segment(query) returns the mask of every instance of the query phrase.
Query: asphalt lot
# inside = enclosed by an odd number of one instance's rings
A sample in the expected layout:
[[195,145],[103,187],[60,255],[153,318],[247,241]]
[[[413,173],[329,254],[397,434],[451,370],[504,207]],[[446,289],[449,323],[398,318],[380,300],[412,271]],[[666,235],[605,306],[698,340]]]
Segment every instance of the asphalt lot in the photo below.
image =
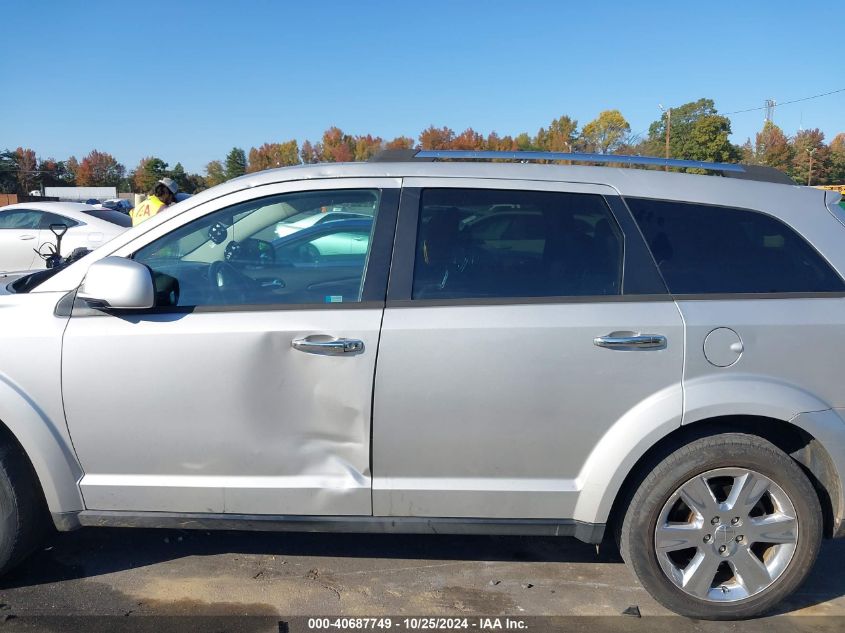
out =
[[[635,623],[650,620],[649,630],[678,630],[681,618],[647,618],[668,613],[648,596],[615,554],[569,539],[552,538],[269,533],[99,529],[90,528],[54,536],[17,570],[0,580],[0,631],[16,621],[27,622],[27,616],[69,615],[86,616],[202,615],[267,616],[327,615],[501,615],[606,616],[620,630],[631,630]],[[826,542],[810,580],[774,617],[743,624],[741,630],[793,630],[797,621],[803,631],[845,630],[845,618],[816,618],[811,616],[845,616],[845,541]],[[636,604],[644,619],[621,615],[624,609]]]

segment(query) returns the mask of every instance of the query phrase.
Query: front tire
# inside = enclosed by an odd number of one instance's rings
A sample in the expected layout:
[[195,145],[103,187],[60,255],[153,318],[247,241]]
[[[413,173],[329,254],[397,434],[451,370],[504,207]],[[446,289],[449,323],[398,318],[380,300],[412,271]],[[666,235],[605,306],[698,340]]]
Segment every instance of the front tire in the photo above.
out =
[[48,525],[48,519],[42,493],[34,472],[22,450],[10,442],[0,443],[0,575],[4,574],[16,566],[41,542]]
[[755,617],[773,608],[805,580],[815,561],[822,537],[822,513],[816,492],[799,466],[781,450],[760,437],[737,433],[725,433],[694,441],[670,454],[648,474],[633,496],[621,528],[621,554],[647,591],[661,604],[679,614],[699,619],[723,620]]

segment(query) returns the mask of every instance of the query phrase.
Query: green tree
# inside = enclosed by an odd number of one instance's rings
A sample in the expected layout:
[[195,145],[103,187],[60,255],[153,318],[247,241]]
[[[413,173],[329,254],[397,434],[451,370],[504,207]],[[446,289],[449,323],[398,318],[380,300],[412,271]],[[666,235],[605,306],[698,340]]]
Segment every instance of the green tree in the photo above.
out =
[[817,129],[802,130],[794,137],[793,146],[794,156],[790,176],[800,185],[825,183],[830,169],[830,150],[824,142],[824,133]]
[[182,166],[181,162],[177,162],[171,170],[167,174],[170,178],[174,180],[179,187],[179,191],[189,193],[187,190],[188,180],[187,174]]
[[227,181],[227,176],[223,165],[220,160],[212,160],[205,166],[206,174],[205,182],[208,187],[212,187]]
[[581,145],[586,151],[595,153],[606,154],[614,152],[625,143],[631,131],[630,125],[619,110],[605,110],[594,120],[585,125],[581,134]]
[[0,152],[0,193],[15,193],[17,186],[17,161],[15,152],[8,150]]
[[186,175],[186,182],[184,190],[185,193],[194,194],[208,188],[205,178],[199,174],[191,173]]
[[232,179],[243,175],[246,173],[247,165],[247,160],[246,155],[243,149],[235,147],[227,154],[225,161],[225,169],[226,179]]
[[515,139],[515,142],[518,150],[525,151],[529,151],[533,150],[538,149],[535,144],[531,136],[527,132],[520,133]]
[[146,157],[141,159],[139,164],[134,171],[133,182],[135,191],[142,193],[152,192],[157,181],[168,175],[167,169],[168,164],[161,159],[156,157]]
[[[727,162],[739,160],[741,153],[739,148],[730,143],[729,137],[731,132],[730,119],[718,114],[712,99],[701,99],[671,109],[670,150],[670,158]],[[647,153],[660,156],[664,154],[666,128],[668,115],[664,114],[661,118],[650,125],[646,147]]]
[[73,175],[69,172],[65,161],[56,161],[53,157],[39,160],[38,168],[40,181],[42,185],[46,187],[63,186],[73,186]]

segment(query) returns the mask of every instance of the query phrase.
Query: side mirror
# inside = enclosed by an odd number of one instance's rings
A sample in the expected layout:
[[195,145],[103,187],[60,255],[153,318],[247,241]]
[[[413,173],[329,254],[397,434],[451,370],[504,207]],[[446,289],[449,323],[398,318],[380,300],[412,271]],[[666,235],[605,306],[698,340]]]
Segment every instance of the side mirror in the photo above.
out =
[[89,268],[77,295],[82,299],[114,309],[147,309],[155,306],[155,290],[151,271],[148,267],[132,260],[114,256],[110,256],[93,263]]

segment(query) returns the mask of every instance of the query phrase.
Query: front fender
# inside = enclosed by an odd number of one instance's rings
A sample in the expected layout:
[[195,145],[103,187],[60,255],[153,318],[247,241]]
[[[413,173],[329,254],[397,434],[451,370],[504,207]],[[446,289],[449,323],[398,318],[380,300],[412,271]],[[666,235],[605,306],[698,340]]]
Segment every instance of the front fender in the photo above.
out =
[[78,483],[83,473],[74,453],[64,416],[61,388],[61,353],[62,337],[68,318],[54,315],[55,306],[65,293],[43,293],[39,294],[13,294],[0,296],[0,421],[17,440],[33,465],[49,508],[53,515],[83,510],[83,505]]
[[22,447],[32,464],[40,483],[51,513],[65,513],[83,510],[83,506],[77,483],[83,474],[72,451],[67,444],[60,429],[38,405],[5,376],[0,376],[0,419]]

